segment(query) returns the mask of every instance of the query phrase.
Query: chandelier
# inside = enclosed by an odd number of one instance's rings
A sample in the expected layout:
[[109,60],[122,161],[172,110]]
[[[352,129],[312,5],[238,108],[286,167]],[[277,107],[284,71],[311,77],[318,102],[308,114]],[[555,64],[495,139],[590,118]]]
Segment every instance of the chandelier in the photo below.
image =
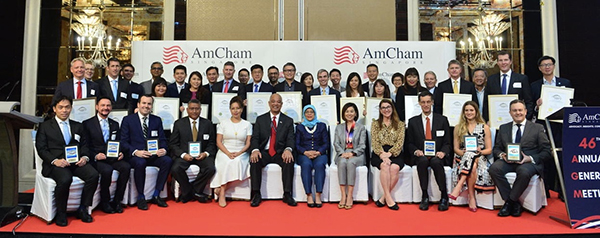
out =
[[102,23],[102,13],[100,16],[95,16],[95,10],[84,10],[84,12],[73,15],[73,17],[77,22],[71,24],[71,29],[78,34],[76,51],[79,56],[93,63],[97,67],[105,68],[107,60],[119,51],[121,39],[117,39],[113,44],[113,37],[109,35],[107,37],[107,26]]
[[492,68],[496,65],[496,61],[493,59],[494,51],[498,51],[502,50],[502,44],[503,38],[498,36],[510,27],[509,23],[503,21],[507,16],[503,14],[497,14],[490,11],[487,12],[479,18],[472,21],[474,26],[468,28],[468,30],[475,38],[474,42],[470,36],[467,41],[468,42],[460,41],[460,49],[461,53],[466,54],[466,63],[471,68]]

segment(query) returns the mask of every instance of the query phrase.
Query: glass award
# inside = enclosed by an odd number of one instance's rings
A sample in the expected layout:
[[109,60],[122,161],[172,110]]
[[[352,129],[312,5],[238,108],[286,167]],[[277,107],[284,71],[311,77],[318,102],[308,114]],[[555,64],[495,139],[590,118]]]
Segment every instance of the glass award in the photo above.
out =
[[464,146],[466,151],[471,152],[477,152],[478,147],[477,142],[477,136],[469,135],[465,135],[464,138]]
[[201,142],[189,142],[188,145],[189,145],[188,148],[189,148],[188,151],[189,153],[192,157],[197,158],[200,156],[201,150]]
[[108,141],[107,144],[107,148],[106,157],[111,158],[117,158],[119,157],[120,147],[120,142],[116,141]]
[[155,155],[157,154],[158,148],[158,140],[154,139],[150,140],[147,140],[147,150],[150,154]]
[[425,140],[424,143],[424,155],[427,156],[435,156],[436,148],[436,142],[433,140]]
[[65,147],[65,158],[68,163],[77,163],[79,159],[78,148],[77,146],[69,146]]
[[521,155],[520,144],[516,144],[512,143],[511,144],[507,144],[507,153],[506,151],[508,161],[517,162],[521,161]]

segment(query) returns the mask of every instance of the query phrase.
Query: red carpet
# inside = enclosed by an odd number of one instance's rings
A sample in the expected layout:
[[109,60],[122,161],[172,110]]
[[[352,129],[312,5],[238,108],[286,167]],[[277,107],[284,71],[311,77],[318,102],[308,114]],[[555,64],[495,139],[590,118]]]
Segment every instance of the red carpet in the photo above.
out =
[[[195,202],[184,204],[168,201],[169,208],[161,208],[151,204],[149,211],[141,211],[134,207],[127,208],[123,214],[105,214],[100,211],[93,211],[94,223],[86,224],[69,216],[69,226],[65,228],[47,224],[37,217],[29,217],[15,233],[62,233],[85,234],[130,235],[249,236],[359,236],[392,235],[490,235],[571,234],[600,233],[600,230],[574,230],[549,218],[553,215],[566,220],[567,216],[564,205],[553,193],[548,206],[535,215],[525,211],[520,218],[509,217],[505,218],[497,217],[497,210],[493,211],[480,209],[475,213],[468,211],[466,207],[451,206],[449,211],[443,212],[437,211],[437,205],[432,205],[429,211],[420,211],[417,204],[400,204],[400,211],[394,211],[384,208],[377,208],[371,201],[367,205],[357,204],[350,210],[339,210],[336,203],[327,203],[321,208],[308,208],[305,203],[299,203],[298,207],[290,207],[278,200],[263,201],[260,207],[252,209],[246,201],[229,201],[227,208],[220,208],[216,202],[201,204]],[[13,223],[1,228],[0,232],[10,232],[17,223]]]

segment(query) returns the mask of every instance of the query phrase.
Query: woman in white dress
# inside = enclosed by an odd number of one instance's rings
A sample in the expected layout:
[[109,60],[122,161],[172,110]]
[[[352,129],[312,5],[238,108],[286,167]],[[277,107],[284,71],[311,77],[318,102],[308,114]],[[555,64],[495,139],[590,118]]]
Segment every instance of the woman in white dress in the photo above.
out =
[[212,189],[215,188],[215,194],[218,194],[218,202],[220,207],[226,207],[226,202],[225,193],[228,183],[247,179],[250,176],[249,171],[249,155],[247,152],[250,146],[252,131],[252,125],[247,121],[240,118],[243,110],[243,102],[240,97],[236,96],[230,100],[230,108],[231,116],[230,120],[222,121],[217,126],[217,131],[216,144],[219,150],[216,155],[215,160],[216,173],[210,185]]

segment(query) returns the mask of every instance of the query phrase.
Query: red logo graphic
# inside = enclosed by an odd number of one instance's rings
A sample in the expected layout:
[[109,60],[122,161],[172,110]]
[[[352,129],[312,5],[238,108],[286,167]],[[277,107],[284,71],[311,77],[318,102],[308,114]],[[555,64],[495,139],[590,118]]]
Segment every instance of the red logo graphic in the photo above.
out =
[[184,63],[188,60],[188,55],[182,50],[180,46],[173,46],[169,47],[163,47],[163,62],[164,64],[177,63]]
[[333,48],[335,49],[334,54],[334,62],[337,66],[343,63],[356,64],[358,61],[360,57],[350,46],[345,46],[338,48]]

